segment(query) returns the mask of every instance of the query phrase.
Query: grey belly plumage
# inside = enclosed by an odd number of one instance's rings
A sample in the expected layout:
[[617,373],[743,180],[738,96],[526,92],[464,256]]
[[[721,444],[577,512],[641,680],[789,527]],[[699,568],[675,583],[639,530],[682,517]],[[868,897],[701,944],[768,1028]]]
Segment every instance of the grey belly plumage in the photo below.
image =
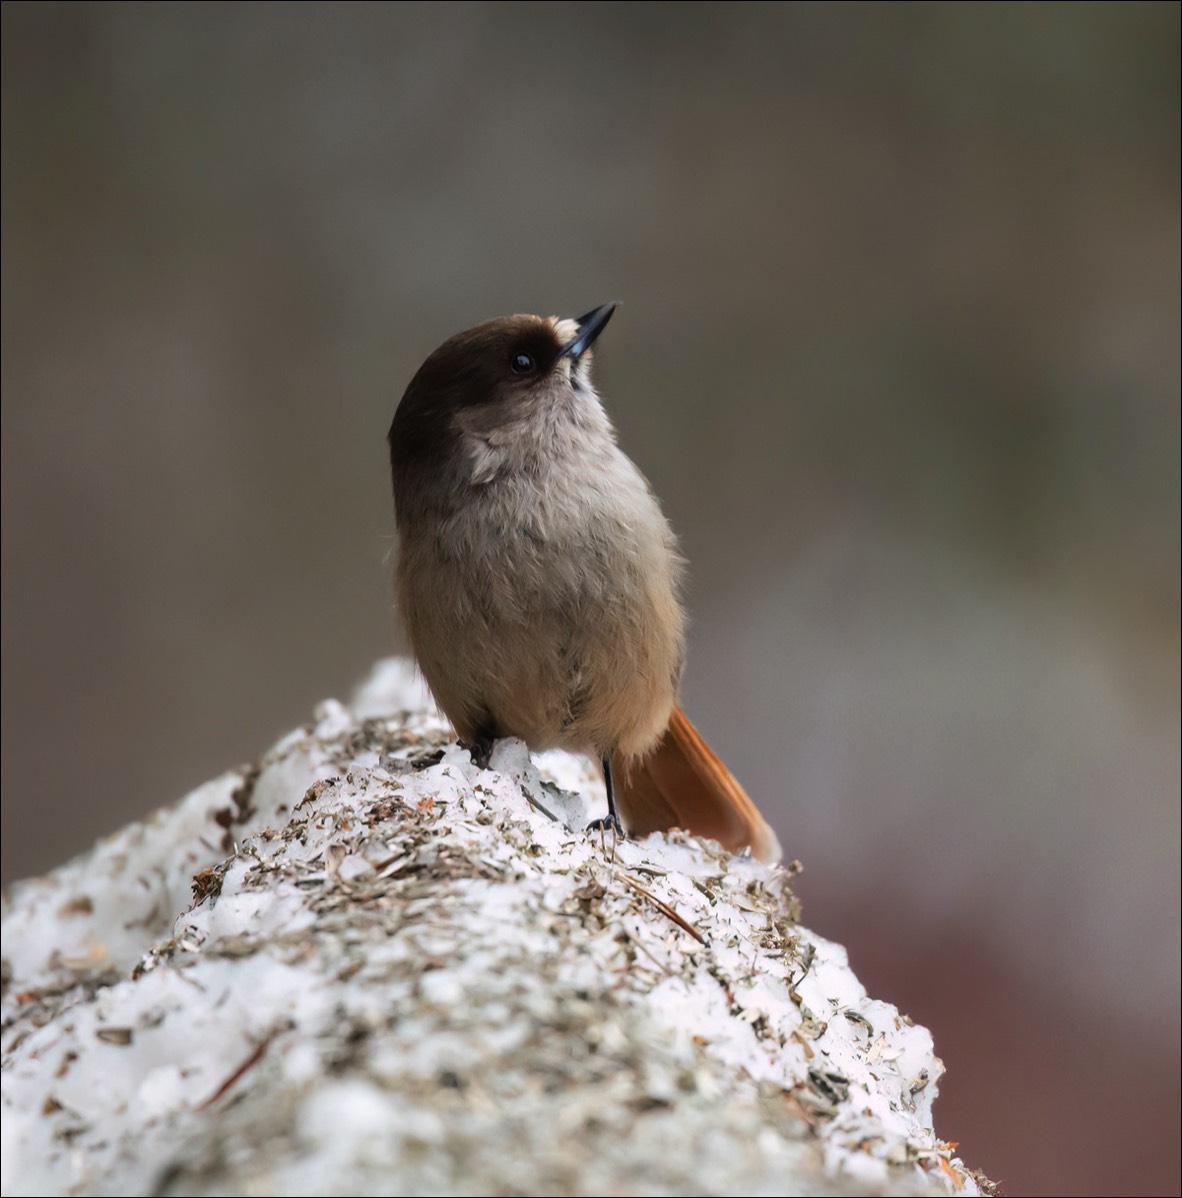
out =
[[655,504],[647,520],[627,522],[611,511],[570,530],[552,522],[544,534],[535,527],[476,527],[468,514],[440,526],[439,536],[417,540],[399,561],[398,602],[423,675],[462,739],[471,740],[483,735],[520,737],[533,749],[559,747],[628,757],[645,753],[665,730],[674,701],[681,666],[683,621],[676,593],[676,564],[671,535]]

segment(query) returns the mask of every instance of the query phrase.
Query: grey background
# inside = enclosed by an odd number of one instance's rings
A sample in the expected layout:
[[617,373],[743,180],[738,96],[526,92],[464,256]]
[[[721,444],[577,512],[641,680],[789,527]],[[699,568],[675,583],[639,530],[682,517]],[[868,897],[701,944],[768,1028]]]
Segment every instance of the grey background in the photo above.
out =
[[599,351],[599,381],[625,446],[653,482],[692,562],[693,631],[685,704],[807,867],[799,883],[809,924],[846,944],[867,986],[931,1026],[950,1071],[937,1107],[939,1130],[1014,1193],[1164,1193],[1177,1190],[1179,907],[1179,12],[1177,4],[3,5],[3,877],[36,873],[265,746],[397,645],[387,559],[394,540],[384,438],[397,397],[422,358],[452,331],[513,310],[569,314],[623,300]]

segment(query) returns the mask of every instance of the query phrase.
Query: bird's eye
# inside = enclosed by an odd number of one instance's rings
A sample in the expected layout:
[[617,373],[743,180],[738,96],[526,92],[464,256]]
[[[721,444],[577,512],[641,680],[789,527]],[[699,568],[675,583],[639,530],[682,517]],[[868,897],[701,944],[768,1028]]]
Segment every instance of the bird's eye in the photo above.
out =
[[513,356],[511,363],[511,367],[514,373],[520,375],[526,375],[532,373],[536,368],[536,361],[534,357],[527,353],[521,352]]

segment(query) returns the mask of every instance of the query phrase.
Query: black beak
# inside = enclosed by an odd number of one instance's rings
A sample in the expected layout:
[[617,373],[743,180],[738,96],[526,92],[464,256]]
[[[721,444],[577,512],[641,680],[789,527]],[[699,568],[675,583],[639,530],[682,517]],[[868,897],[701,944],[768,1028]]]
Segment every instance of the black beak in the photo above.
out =
[[600,306],[577,319],[578,330],[574,338],[563,347],[560,356],[568,356],[577,361],[588,348],[593,344],[608,322],[617,304],[613,301]]

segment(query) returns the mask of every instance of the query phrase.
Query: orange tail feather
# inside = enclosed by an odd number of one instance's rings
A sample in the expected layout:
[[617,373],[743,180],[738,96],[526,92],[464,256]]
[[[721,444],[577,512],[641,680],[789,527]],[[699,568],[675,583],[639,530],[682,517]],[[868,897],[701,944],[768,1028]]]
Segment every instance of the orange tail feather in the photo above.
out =
[[615,758],[612,763],[616,800],[622,820],[629,833],[639,836],[675,827],[718,840],[725,848],[736,852],[749,847],[756,858],[769,863],[780,860],[781,851],[777,838],[739,782],[704,741],[679,706],[675,707],[668,727],[654,751],[643,760],[624,763]]

